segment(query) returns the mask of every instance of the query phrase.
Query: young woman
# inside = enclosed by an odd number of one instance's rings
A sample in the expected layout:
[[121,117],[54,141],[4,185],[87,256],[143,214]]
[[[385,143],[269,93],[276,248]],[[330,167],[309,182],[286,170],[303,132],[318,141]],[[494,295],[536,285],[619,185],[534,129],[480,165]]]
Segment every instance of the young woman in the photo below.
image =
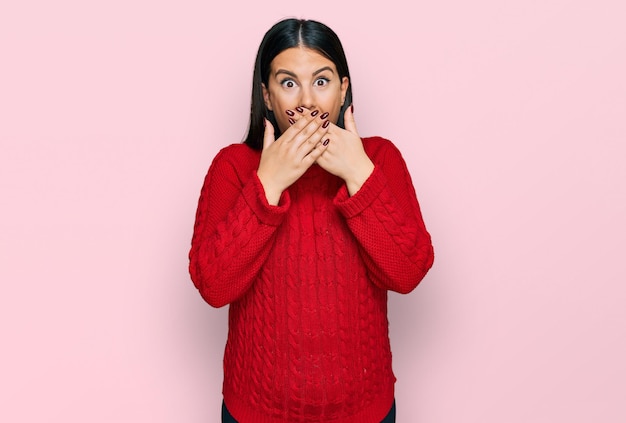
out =
[[229,304],[229,331],[224,355],[223,408],[222,421],[245,423],[306,422],[375,423],[395,421],[394,383],[387,321],[387,291],[407,293],[414,289],[433,264],[433,251],[429,234],[425,228],[412,182],[402,157],[391,142],[380,137],[360,138],[354,120],[350,77],[343,48],[336,34],[324,24],[309,20],[285,19],[267,31],[259,49],[254,70],[250,124],[246,141],[223,148],[211,163],[200,196],[190,254],[190,274],[203,299],[216,308]]

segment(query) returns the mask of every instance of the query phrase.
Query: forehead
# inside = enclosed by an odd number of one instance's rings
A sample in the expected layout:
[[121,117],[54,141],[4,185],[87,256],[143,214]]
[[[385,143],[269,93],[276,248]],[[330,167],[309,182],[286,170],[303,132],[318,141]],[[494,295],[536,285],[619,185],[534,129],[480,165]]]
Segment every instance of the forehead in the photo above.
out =
[[335,64],[330,60],[315,50],[304,47],[294,47],[285,50],[278,54],[271,62],[271,72],[275,73],[279,70],[287,70],[297,74],[310,74],[323,67],[329,67],[337,73]]

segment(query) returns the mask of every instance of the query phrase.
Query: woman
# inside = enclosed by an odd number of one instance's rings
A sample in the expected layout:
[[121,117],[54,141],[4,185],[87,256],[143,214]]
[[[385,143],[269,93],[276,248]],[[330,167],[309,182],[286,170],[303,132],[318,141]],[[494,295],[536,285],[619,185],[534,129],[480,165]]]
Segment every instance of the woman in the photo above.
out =
[[201,190],[190,254],[190,274],[203,299],[216,308],[229,304],[229,331],[224,356],[223,421],[246,423],[285,422],[313,422],[374,423],[395,421],[394,384],[387,321],[387,291],[407,293],[416,287],[433,263],[433,251],[404,160],[390,141],[377,137],[360,139],[354,121],[350,77],[343,48],[335,33],[322,23],[308,20],[286,19],[269,29],[259,48],[254,71],[250,125],[245,143],[224,147],[214,159]]

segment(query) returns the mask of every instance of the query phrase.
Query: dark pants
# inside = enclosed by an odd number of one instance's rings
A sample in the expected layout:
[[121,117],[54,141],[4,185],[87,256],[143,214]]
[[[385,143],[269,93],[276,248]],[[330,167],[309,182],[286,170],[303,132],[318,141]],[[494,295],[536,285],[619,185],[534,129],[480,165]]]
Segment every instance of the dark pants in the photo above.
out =
[[[229,412],[223,401],[222,406],[222,423],[238,423]],[[393,401],[392,407],[388,414],[381,423],[395,423],[396,419],[396,411],[395,400]]]

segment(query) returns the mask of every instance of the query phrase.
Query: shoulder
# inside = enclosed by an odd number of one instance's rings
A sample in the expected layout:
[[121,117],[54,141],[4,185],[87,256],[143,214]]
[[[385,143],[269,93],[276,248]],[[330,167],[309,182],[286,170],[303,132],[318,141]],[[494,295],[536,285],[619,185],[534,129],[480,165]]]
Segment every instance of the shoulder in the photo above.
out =
[[240,184],[248,180],[253,173],[258,167],[260,160],[260,152],[253,149],[242,143],[228,145],[221,149],[214,157],[205,178],[205,184],[220,181],[230,181],[231,183]]
[[216,168],[222,168],[229,167],[237,169],[245,169],[258,167],[258,164],[260,160],[260,152],[252,149],[248,145],[241,143],[229,145],[221,149],[216,155],[213,160],[211,167]]
[[389,157],[401,158],[401,155],[397,147],[388,139],[378,136],[362,138],[364,148],[367,154],[374,162],[382,160]]
[[227,146],[221,149],[214,158],[214,162],[219,161],[227,161],[244,162],[258,160],[260,157],[260,152],[252,149],[247,145],[243,143],[235,143]]

